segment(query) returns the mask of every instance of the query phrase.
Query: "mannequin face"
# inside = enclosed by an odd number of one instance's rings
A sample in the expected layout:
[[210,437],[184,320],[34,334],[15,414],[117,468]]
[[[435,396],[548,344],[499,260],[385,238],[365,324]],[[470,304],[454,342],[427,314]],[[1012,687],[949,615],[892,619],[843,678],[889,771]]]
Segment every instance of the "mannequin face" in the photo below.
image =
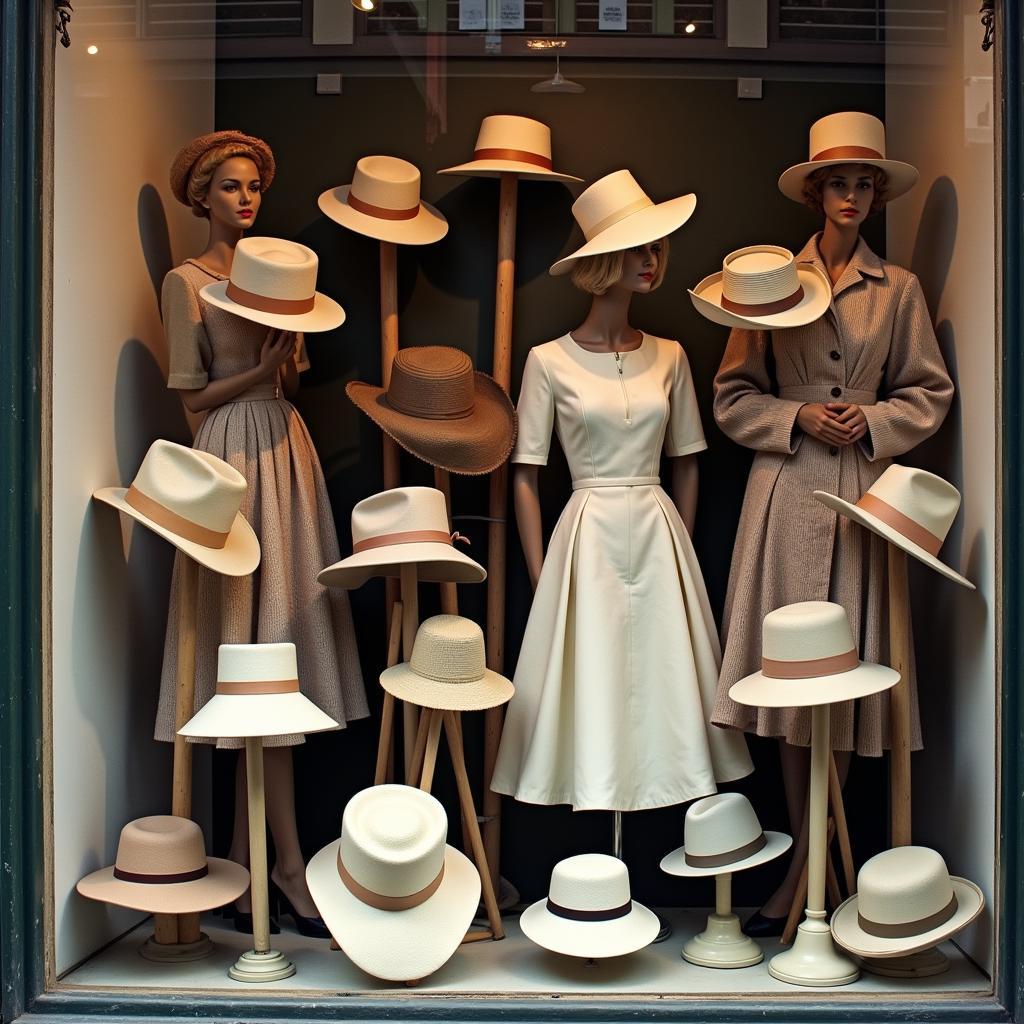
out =
[[832,167],[822,187],[822,204],[826,218],[839,228],[845,230],[859,226],[870,212],[875,192],[874,181],[871,168],[862,164],[845,164]]
[[258,168],[251,158],[238,156],[230,158],[222,162],[214,172],[204,204],[210,213],[211,220],[216,220],[234,229],[246,230],[252,226],[261,203],[261,182]]
[[652,283],[660,264],[662,249],[662,242],[658,240],[654,242],[629,248],[623,251],[623,261],[622,276],[616,287],[623,288],[629,291],[644,294],[651,291]]

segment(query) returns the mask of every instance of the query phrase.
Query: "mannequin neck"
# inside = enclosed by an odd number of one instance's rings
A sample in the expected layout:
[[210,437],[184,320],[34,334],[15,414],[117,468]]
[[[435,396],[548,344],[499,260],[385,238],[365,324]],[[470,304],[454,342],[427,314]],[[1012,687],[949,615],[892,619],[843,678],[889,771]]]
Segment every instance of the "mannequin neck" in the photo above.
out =
[[838,225],[826,218],[823,231],[818,243],[820,256],[833,285],[837,283],[849,264],[859,241],[859,225]]
[[209,236],[207,246],[199,258],[200,262],[227,277],[230,273],[235,247],[243,235],[243,230],[225,224],[211,218]]
[[604,295],[593,295],[590,311],[584,321],[572,334],[573,340],[582,347],[595,351],[615,352],[636,349],[642,342],[642,333],[629,325],[628,318],[630,305],[633,294],[632,290],[614,285]]

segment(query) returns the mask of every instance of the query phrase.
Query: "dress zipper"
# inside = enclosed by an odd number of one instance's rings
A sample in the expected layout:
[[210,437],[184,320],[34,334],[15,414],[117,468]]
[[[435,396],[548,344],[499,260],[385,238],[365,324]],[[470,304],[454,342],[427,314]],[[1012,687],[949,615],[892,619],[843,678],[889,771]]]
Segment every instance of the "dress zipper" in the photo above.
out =
[[614,356],[625,407],[625,422],[631,423],[631,418],[628,395],[624,382],[623,373],[623,364],[620,353],[616,351]]

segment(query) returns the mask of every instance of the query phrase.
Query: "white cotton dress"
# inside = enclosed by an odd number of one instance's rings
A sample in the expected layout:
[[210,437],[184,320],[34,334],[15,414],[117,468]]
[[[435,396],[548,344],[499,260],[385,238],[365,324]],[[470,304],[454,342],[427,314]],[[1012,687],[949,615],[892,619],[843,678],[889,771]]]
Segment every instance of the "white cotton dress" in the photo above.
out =
[[530,350],[518,404],[519,434],[512,462],[546,465],[554,425],[573,477],[573,493],[554,530],[543,565],[515,673],[515,693],[508,708],[491,789],[531,804],[571,804],[575,810],[606,809],[627,811],[678,804],[716,792],[716,783],[739,779],[753,770],[742,734],[709,726],[721,659],[718,636],[694,549],[676,508],[659,483],[660,455],[685,456],[706,449],[687,358],[678,343],[645,334],[638,349],[618,354],[587,352],[568,335]]

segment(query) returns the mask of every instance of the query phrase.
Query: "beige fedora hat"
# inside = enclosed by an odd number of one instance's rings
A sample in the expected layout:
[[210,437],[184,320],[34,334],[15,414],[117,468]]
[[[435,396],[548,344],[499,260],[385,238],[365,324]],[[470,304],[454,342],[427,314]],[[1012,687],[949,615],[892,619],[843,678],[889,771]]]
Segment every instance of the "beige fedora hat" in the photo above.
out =
[[482,710],[506,703],[514,693],[514,686],[508,679],[486,667],[485,648],[482,630],[475,622],[458,615],[437,615],[427,619],[418,627],[410,661],[386,669],[379,677],[384,690],[402,700],[427,708],[458,711]]
[[791,837],[780,832],[764,831],[748,798],[740,793],[730,792],[712,795],[694,802],[687,811],[684,823],[684,845],[664,857],[660,864],[661,870],[669,874],[686,877],[703,877],[746,870],[767,862],[783,854],[792,844]]
[[789,249],[772,245],[753,245],[731,252],[724,258],[722,271],[706,277],[689,293],[694,306],[705,318],[723,326],[757,329],[779,329],[806,325],[820,318],[829,307],[832,297],[831,283],[823,271],[813,264],[798,264]]
[[506,392],[487,374],[474,370],[470,357],[457,348],[439,346],[424,346],[399,350],[395,357],[387,389],[357,381],[349,382],[345,391],[353,403],[408,452],[429,464],[458,474],[475,475],[489,473],[507,461],[516,440],[517,422],[514,406]]
[[229,280],[211,283],[201,289],[200,295],[208,303],[248,320],[279,330],[313,332],[333,330],[344,322],[346,313],[337,302],[316,290],[318,259],[314,250],[295,242],[267,237],[248,237],[238,240],[233,258]]
[[216,693],[178,732],[182,736],[208,738],[240,738],[312,733],[336,729],[340,726],[300,692],[295,645],[289,642],[256,644],[221,644],[218,649]]
[[888,175],[887,201],[908,192],[919,178],[918,170],[908,163],[886,159],[885,125],[877,117],[863,112],[839,112],[821,118],[811,126],[809,134],[809,160],[790,167],[779,178],[779,188],[790,199],[803,204],[803,185],[807,177],[817,168],[850,163],[866,164],[880,168]]
[[357,967],[378,978],[397,982],[423,978],[438,970],[456,951],[466,935],[480,900],[481,884],[477,870],[465,855],[446,844],[447,819],[443,806],[428,793],[403,785],[378,785],[355,794],[344,809],[340,838],[319,851],[311,860],[305,873],[311,896],[333,937]]
[[383,241],[399,244],[420,245],[440,241],[448,232],[448,222],[438,210],[420,199],[421,183],[420,171],[408,161],[390,156],[367,156],[357,161],[352,183],[325,191],[318,199],[318,205],[324,214],[341,225],[363,235]]
[[243,576],[254,571],[261,559],[258,538],[239,510],[247,487],[245,477],[226,462],[204,451],[159,439],[151,445],[130,487],[103,487],[93,493],[93,497],[118,509],[160,535],[198,563],[224,575]]
[[76,886],[78,892],[88,898],[150,913],[190,913],[204,911],[232,901],[242,894],[249,885],[249,872],[242,866],[226,859],[207,857],[202,831],[194,821],[180,817],[161,815],[140,818],[125,825],[120,834],[115,864],[92,873],[81,879]]
[[837,943],[852,953],[864,957],[894,957],[908,955],[934,946],[963,928],[977,917],[984,907],[984,897],[979,887],[968,880],[950,875],[942,855],[927,847],[905,846],[884,851],[866,861],[858,873],[857,892],[838,907],[831,920],[832,933]]
[[649,198],[628,170],[619,170],[603,177],[588,187],[573,204],[572,212],[584,235],[585,244],[568,256],[557,261],[550,269],[550,274],[558,276],[569,272],[576,260],[593,255],[613,252],[655,241],[668,235],[679,228],[690,218],[696,206],[696,195],[692,193],[657,204]]
[[975,585],[939,560],[937,556],[956,516],[961,502],[961,495],[953,485],[932,473],[892,463],[855,504],[822,491],[814,491],[814,497],[831,509],[866,527],[948,578],[970,589],[975,589]]
[[400,487],[384,491],[358,502],[352,512],[353,554],[320,571],[317,579],[323,585],[355,589],[374,576],[398,577],[402,565],[417,563],[419,580],[429,582],[482,582],[487,576],[483,567],[454,547],[455,539],[464,539],[450,532],[445,499],[441,490],[425,487]]
[[554,171],[551,150],[551,130],[547,125],[534,119],[516,115],[489,115],[483,119],[477,138],[472,161],[438,171],[437,173],[478,177],[499,177],[503,173],[511,172],[528,179],[580,182],[580,178]]
[[740,680],[729,689],[729,696],[738,703],[758,707],[802,707],[833,703],[862,697],[888,689],[899,681],[899,673],[888,667],[861,661],[845,609],[832,602],[811,601],[791,604],[768,613],[764,618],[762,636],[762,669]]
[[551,875],[548,897],[533,904],[521,914],[520,923],[523,933],[533,942],[556,953],[587,958],[616,957],[634,952],[652,943],[659,930],[659,920],[651,910],[631,900],[629,874],[626,865],[617,858],[603,854],[583,854],[567,858],[556,864]]

